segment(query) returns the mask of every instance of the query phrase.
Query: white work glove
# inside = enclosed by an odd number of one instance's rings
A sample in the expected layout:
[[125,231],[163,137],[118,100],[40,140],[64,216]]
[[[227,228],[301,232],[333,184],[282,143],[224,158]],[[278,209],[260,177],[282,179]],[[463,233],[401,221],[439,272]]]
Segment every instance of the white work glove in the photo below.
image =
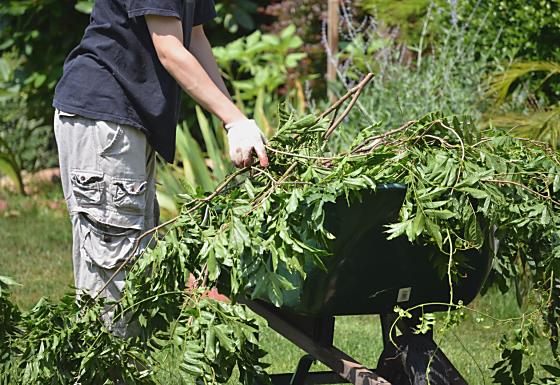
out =
[[229,146],[230,150],[230,157],[235,166],[239,168],[250,166],[253,162],[253,151],[258,156],[261,167],[267,167],[269,163],[265,147],[265,139],[260,129],[254,120],[247,119],[227,124],[225,127],[228,133]]

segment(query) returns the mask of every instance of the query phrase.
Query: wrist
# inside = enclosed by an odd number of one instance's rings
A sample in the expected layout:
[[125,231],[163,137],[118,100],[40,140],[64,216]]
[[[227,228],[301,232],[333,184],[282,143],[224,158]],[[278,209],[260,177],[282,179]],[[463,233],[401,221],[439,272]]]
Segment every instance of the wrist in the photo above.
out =
[[225,126],[230,125],[234,123],[246,120],[248,120],[248,119],[234,104],[234,108],[229,109],[231,110],[225,112],[220,118]]

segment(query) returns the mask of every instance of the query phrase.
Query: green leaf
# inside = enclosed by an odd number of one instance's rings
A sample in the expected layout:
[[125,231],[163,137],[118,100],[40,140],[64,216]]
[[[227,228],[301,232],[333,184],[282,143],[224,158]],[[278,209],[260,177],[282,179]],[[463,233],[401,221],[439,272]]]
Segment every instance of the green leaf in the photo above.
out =
[[192,185],[199,186],[208,192],[213,190],[219,182],[211,177],[212,175],[207,165],[204,155],[199,146],[190,133],[186,125],[182,127],[177,130],[177,151],[181,159],[186,170],[191,170],[186,172],[185,171],[185,176],[190,179]]
[[5,285],[8,286],[23,286],[11,278],[9,277],[4,276],[0,276],[0,283]]
[[21,176],[21,172],[14,160],[12,154],[8,153],[4,153],[0,152],[0,174],[4,174],[10,178],[15,184],[18,190],[21,194],[25,194],[25,191],[22,177]]
[[427,215],[431,217],[434,217],[438,219],[448,220],[448,219],[457,217],[457,214],[456,214],[449,210],[441,210],[427,209],[423,212]]
[[558,378],[560,378],[560,367],[556,367],[548,365],[544,365],[544,364],[540,366],[544,367],[542,368],[552,375]]
[[220,268],[217,262],[216,257],[214,251],[215,250],[211,247],[208,252],[208,258],[207,263],[210,281],[216,281],[220,274]]
[[296,211],[298,206],[299,201],[299,197],[298,190],[294,190],[290,196],[288,203],[286,207],[286,211],[290,214]]
[[289,26],[284,29],[280,32],[280,37],[283,41],[284,40],[291,38],[294,35],[296,31],[296,27],[294,24],[290,24]]
[[225,179],[229,163],[224,160],[223,151],[220,151],[214,131],[210,126],[208,120],[200,107],[196,105],[196,113],[200,130],[201,130],[204,140],[205,146],[211,161],[212,161],[212,171],[216,179],[220,181]]
[[89,0],[84,0],[86,1],[78,1],[76,5],[75,4],[75,9],[80,12],[87,14],[91,14],[93,7],[93,1]]
[[478,248],[482,246],[483,242],[483,234],[479,224],[476,218],[474,212],[468,217],[465,234],[465,238],[469,241],[473,243],[474,247]]
[[412,226],[410,226],[407,230],[407,235],[410,242],[414,241],[423,231],[426,217],[425,216],[422,211],[417,211],[415,218],[414,218]]
[[440,227],[434,222],[428,218],[425,219],[425,224],[429,234],[433,237],[436,242],[437,245],[440,250],[443,248],[443,242]]
[[307,57],[307,54],[303,53],[291,53],[293,54],[288,54],[285,61],[286,67],[290,68],[294,68],[298,66],[300,61]]
[[226,351],[230,352],[234,352],[235,348],[233,340],[228,336],[229,332],[229,331],[226,325],[218,325],[214,328],[216,336],[217,337],[221,347],[223,347]]
[[471,196],[476,199],[484,199],[488,197],[490,195],[484,191],[477,189],[469,187],[462,187],[457,190],[468,193]]
[[213,361],[216,357],[216,352],[215,348],[216,342],[216,331],[215,333],[214,327],[210,326],[206,331],[205,336],[205,351],[204,349],[205,354],[208,358],[209,359]]
[[387,239],[391,240],[396,238],[406,233],[408,228],[410,227],[412,223],[412,219],[408,220],[403,222],[400,222],[395,224],[391,224],[386,227],[390,228],[386,231],[389,235],[390,234]]

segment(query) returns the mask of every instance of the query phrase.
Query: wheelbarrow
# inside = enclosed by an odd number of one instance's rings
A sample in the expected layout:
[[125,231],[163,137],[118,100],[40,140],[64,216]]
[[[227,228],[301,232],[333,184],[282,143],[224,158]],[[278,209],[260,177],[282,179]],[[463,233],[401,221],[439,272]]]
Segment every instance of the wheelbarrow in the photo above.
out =
[[[426,383],[429,364],[429,383],[436,385],[448,384],[463,385],[467,383],[435,343],[432,334],[419,335],[412,333],[421,312],[448,311],[449,305],[429,305],[414,314],[413,319],[399,320],[393,308],[411,309],[417,305],[432,303],[447,304],[460,301],[465,305],[470,303],[480,291],[490,271],[496,243],[487,238],[482,249],[463,251],[461,258],[469,263],[459,268],[460,279],[453,283],[452,298],[448,277],[439,275],[432,262],[439,252],[437,248],[410,243],[406,237],[387,240],[386,225],[394,223],[405,198],[406,186],[399,184],[379,185],[375,191],[364,192],[361,201],[348,205],[344,198],[325,208],[327,229],[337,236],[331,247],[332,256],[327,259],[327,269],[314,269],[308,273],[299,296],[295,298],[286,293],[283,307],[277,308],[261,299],[249,300],[245,298],[239,300],[267,320],[270,327],[308,353],[299,362],[293,373],[271,375],[273,385],[331,384],[350,383],[357,385],[404,384],[418,385]],[[366,315],[380,314],[384,348],[376,369],[369,369],[333,345],[335,316]],[[309,372],[313,361],[320,361],[332,370],[322,372]],[[396,328],[402,333],[397,336]]]

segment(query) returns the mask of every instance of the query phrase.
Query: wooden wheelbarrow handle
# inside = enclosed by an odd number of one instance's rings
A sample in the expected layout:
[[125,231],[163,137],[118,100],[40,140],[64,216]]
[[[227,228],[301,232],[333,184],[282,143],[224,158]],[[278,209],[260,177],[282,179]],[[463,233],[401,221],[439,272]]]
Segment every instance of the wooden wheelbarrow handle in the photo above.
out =
[[299,329],[283,319],[270,308],[258,302],[240,298],[238,301],[244,304],[268,321],[269,326],[316,359],[324,364],[345,380],[355,385],[392,385],[387,381],[345,353],[333,346],[324,346],[310,337]]

